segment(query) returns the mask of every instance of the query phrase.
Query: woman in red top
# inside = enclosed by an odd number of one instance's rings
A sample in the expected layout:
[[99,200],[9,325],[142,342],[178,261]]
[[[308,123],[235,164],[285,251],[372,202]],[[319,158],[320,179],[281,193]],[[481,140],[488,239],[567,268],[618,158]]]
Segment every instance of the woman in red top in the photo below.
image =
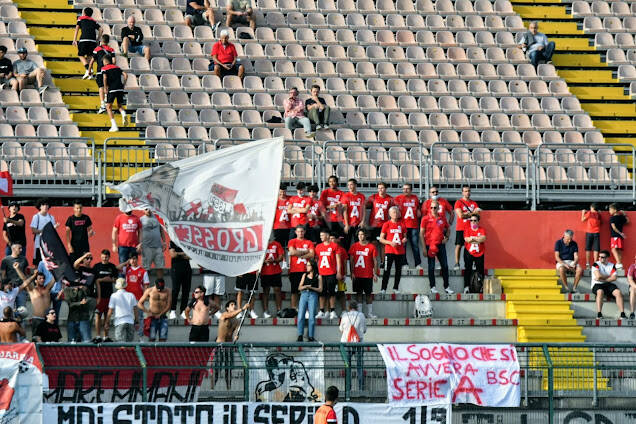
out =
[[593,251],[593,263],[597,263],[600,249],[600,233],[601,217],[596,203],[591,203],[589,211],[585,210],[582,210],[582,214],[581,221],[586,223],[585,256],[586,254],[586,268],[590,270],[590,255]]
[[391,268],[394,262],[396,267],[394,284],[393,288],[395,293],[399,295],[399,285],[401,277],[402,267],[406,262],[405,257],[406,231],[406,227],[400,219],[400,211],[398,206],[392,206],[389,210],[389,215],[390,219],[382,225],[379,242],[385,247],[385,267],[382,280],[382,286],[381,293],[385,294],[388,283]]
[[470,218],[463,232],[465,242],[464,259],[465,264],[464,281],[464,293],[468,292],[473,272],[473,262],[475,265],[476,271],[483,276],[485,272],[484,267],[484,259],[486,235],[485,229],[479,225],[480,218],[478,214],[474,213]]
[[435,257],[437,257],[441,267],[441,272],[444,284],[444,288],[447,294],[451,294],[455,293],[449,287],[449,276],[445,243],[448,241],[449,231],[449,225],[444,214],[440,214],[440,206],[437,200],[432,200],[430,203],[428,213],[422,217],[421,223],[420,236],[424,246],[423,250],[428,260],[428,275],[430,287],[432,293],[438,293],[435,283]]

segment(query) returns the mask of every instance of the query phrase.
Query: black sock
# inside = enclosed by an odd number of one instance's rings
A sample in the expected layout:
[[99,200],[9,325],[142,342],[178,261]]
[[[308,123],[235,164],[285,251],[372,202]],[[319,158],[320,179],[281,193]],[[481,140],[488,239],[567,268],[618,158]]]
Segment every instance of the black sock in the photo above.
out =
[[335,308],[330,308],[330,312],[334,312],[335,310]]
[[87,71],[89,69],[89,65],[87,64],[84,65],[84,66]]
[[324,308],[321,308],[320,310],[323,314],[325,312]]

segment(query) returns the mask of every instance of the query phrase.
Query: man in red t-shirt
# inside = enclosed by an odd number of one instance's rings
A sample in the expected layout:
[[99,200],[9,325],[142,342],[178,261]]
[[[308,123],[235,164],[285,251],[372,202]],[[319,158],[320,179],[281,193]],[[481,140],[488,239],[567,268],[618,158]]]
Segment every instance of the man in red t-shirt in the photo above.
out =
[[272,239],[267,247],[263,264],[260,275],[263,292],[262,300],[264,312],[263,317],[270,318],[269,309],[269,299],[270,287],[273,288],[275,295],[276,308],[277,314],[282,308],[281,288],[282,286],[282,269],[280,264],[284,258],[284,250],[280,243]]
[[297,195],[289,198],[287,205],[287,211],[291,219],[290,224],[290,240],[296,236],[295,230],[298,225],[303,226],[307,231],[308,217],[308,213],[311,205],[312,199],[305,193],[306,185],[304,182],[297,182],[296,187]]
[[[465,228],[469,226],[469,218],[474,214],[479,214],[481,210],[476,203],[470,199],[471,191],[470,187],[465,184],[462,188],[462,198],[455,202],[454,209],[457,220],[456,229],[455,252],[455,258],[456,262],[454,268],[457,272],[460,268],[460,257],[461,249],[464,244],[464,236],[463,232]],[[465,264],[465,269],[469,269],[466,266]]]
[[382,281],[382,295],[386,292],[391,269],[394,262],[396,267],[393,289],[396,294],[399,294],[399,284],[401,279],[402,267],[405,263],[406,228],[404,224],[400,219],[400,212],[398,206],[392,206],[389,210],[390,219],[384,223],[382,227],[379,241],[385,246],[386,260]]
[[339,239],[343,234],[343,217],[341,201],[344,193],[338,189],[339,180],[334,174],[328,178],[328,188],[322,191],[320,197],[320,201],[323,209],[325,221],[331,233],[336,233]]
[[225,29],[220,32],[220,40],[213,45],[211,53],[212,61],[209,66],[209,68],[213,68],[215,75],[218,76],[222,81],[225,75],[237,75],[242,81],[244,74],[244,66],[237,63],[238,54],[234,45],[229,42],[229,32]]
[[366,205],[371,208],[371,213],[369,219],[369,234],[372,242],[375,244],[379,251],[381,258],[381,262],[384,262],[384,249],[383,244],[378,241],[383,224],[388,221],[389,217],[388,211],[390,207],[394,205],[392,197],[386,193],[386,185],[383,181],[378,184],[378,193],[372,195],[368,197]]
[[[138,264],[138,254],[136,251],[132,251],[128,259],[121,262],[116,267],[125,277],[127,286],[125,290],[133,294],[134,294],[137,301],[143,296],[144,292],[149,286],[149,279],[147,271]],[[143,336],[143,332],[144,314],[142,310],[136,309],[137,314],[138,330],[140,341]]]
[[636,317],[636,259],[636,255],[633,263],[628,269],[627,275],[626,273],[629,288],[631,313],[628,318],[634,320]]
[[340,258],[342,273],[342,278],[338,279],[337,284],[337,291],[336,296],[339,301],[342,312],[346,311],[346,290],[347,286],[345,280],[344,280],[346,272],[346,265],[348,258],[348,253],[346,249],[339,243],[339,239],[335,233],[330,233],[329,239],[331,243],[336,244],[337,248],[337,254]]
[[444,283],[444,288],[447,294],[451,294],[455,293],[449,287],[449,275],[446,251],[446,243],[449,237],[450,227],[444,214],[440,213],[440,208],[437,200],[432,200],[429,204],[429,210],[427,214],[422,216],[420,235],[423,243],[424,253],[428,261],[428,275],[430,288],[432,293],[437,294],[438,292],[435,283],[435,256],[438,260],[441,268],[441,273]]
[[309,196],[311,199],[308,215],[307,232],[306,237],[316,244],[320,242],[320,231],[322,219],[324,212],[322,205],[318,197],[319,188],[316,184],[308,186]]
[[586,268],[590,270],[590,255],[593,251],[593,263],[597,263],[600,249],[600,236],[601,216],[598,211],[598,207],[596,203],[591,203],[589,211],[585,209],[581,211],[581,221],[586,223],[586,227],[585,251],[586,257]]
[[434,200],[436,200],[439,206],[439,210],[440,214],[444,216],[450,226],[452,226],[454,222],[455,217],[455,213],[453,208],[450,203],[446,199],[439,196],[439,189],[436,185],[429,188],[429,198],[422,201],[421,212],[422,217],[426,216],[430,210],[430,203]]
[[358,242],[354,243],[349,250],[349,257],[350,271],[353,282],[353,290],[356,294],[358,302],[362,304],[363,293],[366,297],[367,311],[366,318],[378,318],[372,313],[373,291],[373,282],[377,280],[378,267],[377,258],[377,251],[374,245],[368,241],[367,232],[363,229],[357,230]]
[[468,223],[463,232],[465,244],[464,257],[465,268],[464,277],[464,292],[467,293],[470,287],[470,282],[472,278],[473,270],[473,263],[475,264],[476,272],[480,273],[482,277],[485,275],[484,260],[486,233],[485,229],[479,225],[480,220],[480,216],[475,213],[469,218]]
[[414,259],[414,264],[416,269],[421,270],[421,260],[419,246],[419,217],[421,217],[419,200],[417,196],[412,193],[412,185],[406,182],[403,186],[403,194],[399,195],[394,198],[394,204],[400,208],[401,218],[406,228],[407,234],[407,238],[411,246]]
[[292,308],[297,309],[298,305],[298,287],[303,275],[306,271],[307,261],[314,257],[314,243],[306,239],[305,236],[306,231],[304,226],[297,226],[295,229],[295,238],[291,239],[288,244],[288,249],[290,261],[290,266],[288,276],[290,281],[291,303]]
[[281,183],[278,196],[273,228],[273,238],[285,248],[289,239],[290,229],[290,219],[287,210],[287,205],[289,198],[286,193],[287,185]]
[[141,247],[140,241],[141,237],[141,231],[142,225],[140,220],[137,216],[132,214],[132,208],[127,204],[120,202],[120,208],[124,213],[118,215],[115,219],[113,226],[111,238],[112,238],[112,251],[118,254],[120,264],[127,261],[132,252],[137,252]]
[[357,191],[357,180],[353,179],[348,179],[347,186],[349,191],[341,196],[341,202],[343,206],[344,234],[344,240],[343,244],[345,248],[348,248],[354,241],[357,236],[358,229],[361,227],[365,220],[366,211],[365,204],[365,196]]
[[[320,297],[320,311],[315,318],[323,318],[336,319],[337,315],[335,311],[335,298],[337,287],[337,281],[342,278],[342,269],[341,258],[337,253],[338,249],[338,245],[329,241],[330,235],[328,229],[322,229],[320,235],[322,242],[315,247],[315,254],[318,267],[318,271],[323,280],[323,292]],[[330,312],[328,316],[325,311],[325,305],[328,297]]]

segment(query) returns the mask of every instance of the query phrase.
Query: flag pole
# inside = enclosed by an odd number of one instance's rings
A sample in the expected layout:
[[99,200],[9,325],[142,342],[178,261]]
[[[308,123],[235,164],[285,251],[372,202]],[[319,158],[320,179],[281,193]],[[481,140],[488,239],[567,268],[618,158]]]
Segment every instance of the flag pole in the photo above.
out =
[[[245,319],[250,309],[251,308],[247,308],[242,315],[241,320],[237,329],[234,338],[234,344],[238,341],[240,333],[241,330]],[[260,277],[260,270],[262,267],[262,261],[261,264],[261,268],[259,268],[258,272],[257,272],[253,286],[251,289],[249,298],[248,299],[247,304],[249,305],[253,297],[256,287],[258,284],[258,280]]]

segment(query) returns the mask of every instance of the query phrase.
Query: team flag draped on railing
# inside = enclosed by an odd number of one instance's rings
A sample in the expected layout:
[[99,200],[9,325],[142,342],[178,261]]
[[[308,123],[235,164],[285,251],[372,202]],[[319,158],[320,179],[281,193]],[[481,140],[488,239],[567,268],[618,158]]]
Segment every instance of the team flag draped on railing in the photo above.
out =
[[283,153],[283,138],[258,140],[166,164],[134,175],[127,181],[112,188],[120,191],[125,201],[135,209],[150,209],[161,218],[171,239],[189,256],[201,266],[228,276],[236,276],[260,269],[271,231],[280,181]]

